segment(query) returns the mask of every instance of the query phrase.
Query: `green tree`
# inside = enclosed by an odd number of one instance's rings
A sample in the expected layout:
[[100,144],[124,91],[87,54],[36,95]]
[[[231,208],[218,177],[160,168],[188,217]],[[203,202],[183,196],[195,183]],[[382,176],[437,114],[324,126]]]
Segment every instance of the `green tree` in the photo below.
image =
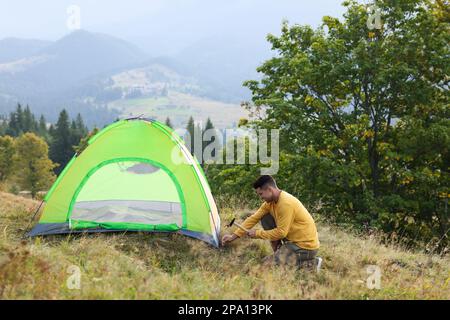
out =
[[49,136],[52,137],[55,135],[55,128],[53,124],[50,124],[49,128],[48,129]]
[[202,137],[203,131],[201,126],[200,123],[197,123],[194,128],[193,144],[191,148],[193,154],[197,159],[200,163],[202,165],[203,160],[202,162],[203,154],[202,156],[203,146],[203,141]]
[[45,140],[48,141],[48,135],[47,124],[44,116],[42,114],[39,119],[38,128],[38,132],[41,137],[44,137]]
[[19,185],[22,189],[30,190],[32,197],[34,198],[38,191],[45,190],[51,186],[55,179],[55,176],[52,170],[56,166],[48,157],[48,146],[44,140],[33,133],[25,133],[25,134],[16,139],[15,146],[16,152],[14,156],[14,164],[16,167],[16,178]]
[[6,135],[6,132],[8,128],[8,122],[5,116],[1,116],[0,114],[0,136]]
[[205,132],[206,131],[212,129],[214,129],[214,126],[210,118],[208,117],[203,131]]
[[34,116],[31,111],[28,105],[27,105],[23,112],[23,117],[22,130],[24,133],[27,132],[33,132],[37,133],[37,123]]
[[167,117],[165,121],[165,125],[171,128],[173,128],[173,126],[169,117]]
[[26,132],[33,132],[38,133],[38,123],[36,120],[34,115],[31,111],[30,107],[27,105],[25,109],[23,109],[20,103],[17,106],[15,111],[10,113],[9,119],[7,127],[5,133],[11,136],[16,137]]
[[[323,200],[330,213],[338,218],[380,227],[389,232],[401,232],[413,239],[418,234],[425,240],[445,238],[448,227],[446,200],[449,186],[448,158],[449,114],[448,87],[450,34],[448,19],[439,18],[439,10],[433,1],[419,0],[377,1],[382,21],[381,29],[368,29],[368,6],[354,1],[345,1],[346,11],[343,20],[327,16],[323,18],[323,24],[315,30],[308,26],[282,24],[281,36],[268,35],[268,39],[277,55],[258,67],[263,79],[244,82],[252,92],[252,102],[245,106],[256,115],[264,113],[253,125],[260,128],[281,128],[280,146],[292,162],[280,170],[303,168],[290,173],[290,177],[303,186],[302,194],[311,201]],[[413,148],[413,141],[422,142],[424,138],[432,139],[433,144],[421,143],[421,149]]]
[[81,133],[78,129],[75,120],[72,120],[70,127],[70,145],[73,146],[77,145],[82,137]]
[[76,119],[72,121],[70,130],[71,134],[71,145],[74,146],[78,145],[81,139],[88,134],[88,130],[84,123],[83,118],[82,120],[81,114],[78,113]]
[[189,140],[185,142],[189,145],[189,150],[193,155],[194,151],[194,145],[195,129],[195,125],[194,120],[192,116],[190,116],[186,128],[187,132],[189,135],[189,137],[185,137],[185,139],[188,138]]
[[96,128],[95,128],[84,137],[79,141],[78,145],[74,146],[74,150],[77,154],[81,154],[82,151],[88,146],[88,142],[90,138],[97,134],[100,131]]
[[14,144],[14,139],[9,136],[0,136],[0,182],[5,181],[12,174],[13,168],[13,156],[15,151]]
[[7,131],[6,129],[6,134],[11,136],[16,137],[23,133],[24,116],[23,113],[22,107],[20,103],[18,103],[18,104],[15,111],[10,113],[10,116]]
[[82,137],[86,136],[89,132],[85,124],[84,123],[83,119],[80,113],[78,113],[75,121],[76,125],[76,129],[77,129],[81,137]]
[[184,137],[184,139],[189,148],[188,148],[192,155],[196,157],[198,161],[200,161],[201,163],[203,147],[202,138],[203,131],[199,123],[195,124],[193,117],[191,116],[188,121],[186,128],[188,134],[189,135]]
[[64,108],[60,114],[57,122],[53,130],[51,130],[52,134],[52,142],[50,146],[50,156],[51,160],[59,165],[54,172],[57,174],[59,174],[74,154],[73,147],[73,140],[70,127],[68,114]]
[[[204,128],[202,134],[203,140],[202,138],[203,142],[202,152],[204,152],[205,148],[210,144],[215,142],[216,138],[216,134],[214,126],[210,118],[208,117]],[[205,132],[208,132],[213,137],[208,141],[204,141],[206,140],[205,136]],[[211,154],[212,158],[216,156],[216,150],[213,150]],[[212,133],[210,132],[210,130],[214,132]]]

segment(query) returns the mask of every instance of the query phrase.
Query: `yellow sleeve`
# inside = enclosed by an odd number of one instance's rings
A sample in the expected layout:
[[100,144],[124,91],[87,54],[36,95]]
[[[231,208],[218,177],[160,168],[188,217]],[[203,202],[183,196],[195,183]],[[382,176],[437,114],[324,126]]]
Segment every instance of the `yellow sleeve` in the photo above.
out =
[[286,237],[293,221],[295,216],[293,207],[288,206],[284,206],[278,210],[278,215],[276,221],[277,227],[271,230],[256,230],[256,237],[262,239],[269,240],[273,241],[282,239]]
[[[264,215],[268,214],[269,210],[269,206],[265,201],[258,210],[252,215],[247,218],[247,219],[240,225],[246,229],[250,229],[256,225],[262,218]],[[241,237],[246,233],[242,229],[238,228],[233,233],[239,237]]]

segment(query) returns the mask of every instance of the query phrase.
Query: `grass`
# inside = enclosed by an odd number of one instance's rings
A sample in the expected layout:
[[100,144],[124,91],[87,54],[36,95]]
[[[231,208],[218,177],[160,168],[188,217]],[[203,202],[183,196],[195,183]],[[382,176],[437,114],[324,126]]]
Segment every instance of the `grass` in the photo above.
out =
[[[175,234],[148,234],[144,233],[73,235],[40,237],[32,239],[20,239],[39,203],[35,201],[0,192],[0,299],[326,299],[450,299],[450,262],[448,257],[435,256],[406,250],[396,245],[382,245],[374,236],[356,237],[323,222],[318,225],[321,244],[320,255],[324,260],[323,267],[320,273],[274,267],[263,267],[260,262],[262,258],[270,253],[270,245],[262,240],[241,239],[224,248],[215,249],[200,241]],[[377,265],[381,270],[381,289],[368,289],[366,285],[366,265]],[[80,289],[69,289],[67,282],[74,266],[81,271]],[[247,214],[248,208],[221,208],[222,219],[226,221],[232,213]]]

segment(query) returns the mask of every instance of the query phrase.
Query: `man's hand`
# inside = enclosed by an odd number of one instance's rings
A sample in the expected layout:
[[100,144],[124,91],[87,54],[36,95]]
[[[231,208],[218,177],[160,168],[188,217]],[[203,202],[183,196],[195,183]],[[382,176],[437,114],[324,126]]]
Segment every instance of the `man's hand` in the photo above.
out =
[[237,238],[238,237],[234,234],[225,234],[222,238],[222,245],[226,245],[227,243],[231,242]]
[[256,230],[252,230],[254,229],[250,230],[247,232],[247,235],[252,238],[256,238]]

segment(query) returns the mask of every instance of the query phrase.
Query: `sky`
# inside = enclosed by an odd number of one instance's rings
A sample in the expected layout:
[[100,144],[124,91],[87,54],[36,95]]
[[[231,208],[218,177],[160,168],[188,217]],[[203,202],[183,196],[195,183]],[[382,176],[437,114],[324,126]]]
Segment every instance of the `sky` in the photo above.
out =
[[318,27],[324,15],[341,16],[344,10],[341,4],[342,0],[317,0],[313,1],[301,0],[95,0],[46,0],[32,1],[18,0],[12,1],[0,0],[0,39],[10,37],[56,40],[72,32],[67,26],[71,14],[67,10],[72,4],[80,9],[80,27],[85,30],[104,33],[125,39],[143,47],[154,41],[160,47],[160,51],[175,51],[187,46],[194,42],[208,37],[244,33],[258,37],[265,34],[278,32],[282,20],[286,19],[293,23],[306,24]]

